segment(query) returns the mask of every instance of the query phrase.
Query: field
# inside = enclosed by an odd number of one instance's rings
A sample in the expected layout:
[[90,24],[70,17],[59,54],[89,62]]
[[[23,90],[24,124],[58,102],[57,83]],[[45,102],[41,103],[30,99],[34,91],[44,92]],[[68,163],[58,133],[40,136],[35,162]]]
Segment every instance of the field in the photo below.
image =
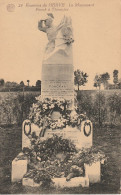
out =
[[[100,93],[102,93],[107,97],[108,97],[113,94],[118,94],[121,98],[121,90],[119,89],[113,89],[109,90],[101,90],[100,89]],[[78,93],[80,96],[81,94],[90,95],[94,98],[97,93],[98,95],[99,91],[99,90],[80,90]]]
[[39,93],[41,92],[36,91],[38,92],[34,91],[29,91],[27,92],[28,91],[24,92],[24,95],[23,92],[0,92],[0,102],[1,104],[2,100],[7,98],[11,96],[12,98],[13,96],[13,99],[18,97],[18,95],[24,96],[23,95],[26,97],[27,95],[31,95],[35,97],[41,94]]
[[[9,97],[7,96],[13,96],[13,98],[18,96],[19,95],[23,96],[23,92],[0,92],[0,101],[1,103],[2,99],[5,99]],[[98,91],[99,90],[80,90],[78,93],[80,97],[81,94],[90,95],[93,97],[98,93],[100,92]],[[105,94],[107,98],[110,94],[111,95],[115,93],[120,95],[121,97],[121,90],[119,89],[114,89],[110,90],[101,90],[100,93],[101,92]],[[41,92],[35,91],[25,91],[24,94],[25,98],[27,95],[31,95],[35,97],[39,95],[40,95]]]

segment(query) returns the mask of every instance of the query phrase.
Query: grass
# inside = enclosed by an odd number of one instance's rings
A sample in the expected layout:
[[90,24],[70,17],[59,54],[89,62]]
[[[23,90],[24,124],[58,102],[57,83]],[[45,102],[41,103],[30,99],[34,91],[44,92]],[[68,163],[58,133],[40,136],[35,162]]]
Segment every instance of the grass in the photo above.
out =
[[11,165],[12,161],[21,150],[21,142],[22,138],[21,133],[21,127],[15,126],[10,126],[8,127],[0,127],[0,146],[1,150],[0,163],[0,172],[1,186],[0,193],[5,194],[10,194],[23,193],[21,194],[27,193],[25,194],[31,193],[29,194],[35,193],[64,194],[88,194],[93,193],[91,194],[112,193],[118,193],[119,187],[120,173],[119,171],[121,167],[120,163],[121,161],[121,150],[120,146],[121,134],[121,127],[104,127],[102,128],[94,127],[93,140],[93,144],[96,145],[100,146],[102,150],[106,151],[105,152],[108,156],[109,157],[107,163],[103,166],[102,167],[102,182],[99,184],[94,184],[92,185],[88,188],[66,188],[62,190],[50,189],[34,188],[22,186],[21,183],[17,183],[11,184]]
[[[11,184],[11,165],[12,161],[17,155],[21,150],[21,145],[22,135],[21,128],[22,127],[13,125],[14,126],[1,126],[0,129],[0,178],[1,184],[0,189],[0,193],[7,194],[26,193],[35,193],[66,194],[92,194],[97,193],[95,194],[110,193],[118,193],[119,189],[120,174],[121,164],[121,146],[120,148],[121,140],[121,127],[112,126],[112,127],[107,126],[100,128],[97,126],[94,127],[93,140],[93,144],[96,146],[100,146],[102,150],[106,151],[105,152],[108,156],[109,157],[107,163],[103,166],[102,167],[102,183],[98,184],[91,185],[89,189],[83,188],[78,188],[58,190],[26,187],[22,186],[21,183],[19,183]],[[23,95],[22,92],[0,92],[0,103],[5,99],[9,98],[10,94],[13,98],[17,98],[19,94]],[[115,92],[121,96],[121,92],[118,90],[106,90],[101,91],[106,95],[106,97],[115,93]],[[81,91],[80,90],[79,95],[84,94],[90,95],[93,97],[99,92],[95,90],[88,91],[84,90],[86,91]],[[25,92],[25,97],[30,94],[34,97],[38,96],[41,92]]]

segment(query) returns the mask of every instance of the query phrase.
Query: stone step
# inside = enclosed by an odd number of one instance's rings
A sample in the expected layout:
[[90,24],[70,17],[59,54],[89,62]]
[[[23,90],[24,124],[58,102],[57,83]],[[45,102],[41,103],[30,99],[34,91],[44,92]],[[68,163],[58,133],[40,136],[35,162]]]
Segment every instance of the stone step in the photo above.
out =
[[38,187],[42,185],[42,182],[38,183],[35,183],[32,178],[24,177],[23,176],[22,183],[23,186]]
[[[87,177],[78,177],[72,178],[69,182],[68,180],[67,182],[65,177],[61,178],[56,178],[52,179],[54,187],[57,188],[61,188],[70,187],[68,188],[73,187],[89,187],[89,178]],[[38,187],[42,185],[42,182],[38,183],[35,183],[32,178],[24,177],[22,180],[22,185],[27,186],[34,187]]]
[[65,177],[61,178],[55,178],[53,179],[54,185],[56,188],[60,188],[71,187],[82,187],[80,186],[85,187],[89,187],[89,178],[87,177],[78,177],[72,178],[69,182],[68,180],[67,182]]

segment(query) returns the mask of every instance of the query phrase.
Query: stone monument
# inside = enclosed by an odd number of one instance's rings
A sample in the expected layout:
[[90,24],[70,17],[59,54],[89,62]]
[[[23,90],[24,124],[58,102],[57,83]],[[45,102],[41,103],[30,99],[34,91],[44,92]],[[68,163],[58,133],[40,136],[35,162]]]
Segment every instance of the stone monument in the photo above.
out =
[[43,21],[42,19],[38,24],[38,26],[39,30],[44,32],[47,34],[48,42],[47,46],[46,46],[42,67],[42,90],[41,95],[44,97],[61,98],[70,99],[74,100],[74,91],[73,64],[73,56],[72,51],[73,35],[71,17],[65,17],[65,15],[58,26],[54,26],[53,23],[53,15],[49,14],[48,13],[48,17]]
[[[71,102],[69,106],[71,111],[70,115],[75,121],[75,115],[77,115],[74,108],[74,82],[73,59],[72,46],[74,41],[73,38],[72,22],[70,17],[63,17],[63,18],[58,26],[53,26],[53,15],[49,14],[45,20],[41,20],[38,24],[39,30],[47,34],[48,41],[47,45],[45,49],[44,57],[42,65],[42,87],[41,98],[64,99]],[[87,147],[92,147],[92,135],[93,137],[92,129],[92,125],[91,121],[88,120],[81,122],[78,130],[77,127],[73,128],[69,125],[68,125],[60,131],[59,129],[54,130],[50,129],[46,129],[44,137],[48,138],[54,134],[61,136],[65,138],[71,139],[78,148]],[[27,147],[30,141],[24,132],[25,126],[27,131],[29,131],[29,121],[23,122],[22,144],[22,148]],[[62,117],[59,109],[53,109],[51,116],[54,120],[58,120]],[[31,131],[35,130],[38,136],[40,132],[40,129],[36,124],[31,124]],[[87,136],[85,135],[87,131]],[[78,120],[79,122],[79,115]]]
[[[42,65],[42,88],[41,97],[38,98],[38,105],[33,105],[31,116],[29,120],[25,120],[22,125],[22,149],[26,147],[31,148],[31,145],[29,137],[34,131],[38,137],[39,135],[41,139],[47,139],[55,134],[64,138],[69,139],[73,142],[78,149],[85,148],[89,148],[92,146],[93,130],[91,121],[83,115],[78,115],[74,108],[74,96],[73,59],[72,46],[74,41],[73,39],[73,35],[71,18],[64,16],[59,25],[57,26],[53,26],[53,20],[54,18],[52,14],[48,14],[44,20],[40,20],[38,24],[39,30],[47,34],[48,43],[45,49],[44,57]],[[55,178],[54,182],[59,186],[68,187],[73,186],[77,181],[77,186],[81,185],[88,188],[90,180],[93,183],[100,182],[100,162],[93,164],[93,168],[98,170],[95,175],[91,171],[91,166],[85,164],[85,177],[81,177],[75,178],[70,183],[65,180],[65,178]],[[28,159],[22,157],[22,152],[18,157],[13,160],[12,165],[12,181],[18,181],[22,179],[27,170]],[[27,185],[36,186],[34,182],[24,178],[23,181],[23,185]],[[21,174],[17,174],[15,170],[20,170]]]

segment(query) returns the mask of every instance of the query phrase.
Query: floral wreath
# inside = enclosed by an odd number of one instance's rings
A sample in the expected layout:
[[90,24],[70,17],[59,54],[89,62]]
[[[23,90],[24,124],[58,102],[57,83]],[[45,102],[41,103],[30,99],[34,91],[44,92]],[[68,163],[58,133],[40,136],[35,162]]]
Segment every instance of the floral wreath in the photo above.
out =
[[[85,122],[84,125],[84,135],[88,137],[91,133],[91,126],[90,122]],[[86,132],[85,128],[86,126],[90,126],[90,129],[88,133]]]
[[[31,134],[31,123],[29,122],[25,122],[24,125],[24,134],[27,136]],[[26,127],[25,129],[26,125],[29,125],[29,130],[30,131],[26,132]]]
[[[60,98],[61,99],[43,98],[40,96],[38,97],[36,97],[37,102],[33,104],[30,110],[29,118],[31,122],[45,129],[49,128],[54,130],[55,129],[61,129],[66,127],[66,125],[73,126],[71,127],[79,126],[81,121],[85,120],[84,116],[78,115],[76,111],[75,110],[72,114],[71,112],[71,108],[70,107],[72,103],[72,101],[71,100],[67,100]],[[53,111],[58,111],[61,113],[61,117],[59,119],[55,120],[51,117]]]

